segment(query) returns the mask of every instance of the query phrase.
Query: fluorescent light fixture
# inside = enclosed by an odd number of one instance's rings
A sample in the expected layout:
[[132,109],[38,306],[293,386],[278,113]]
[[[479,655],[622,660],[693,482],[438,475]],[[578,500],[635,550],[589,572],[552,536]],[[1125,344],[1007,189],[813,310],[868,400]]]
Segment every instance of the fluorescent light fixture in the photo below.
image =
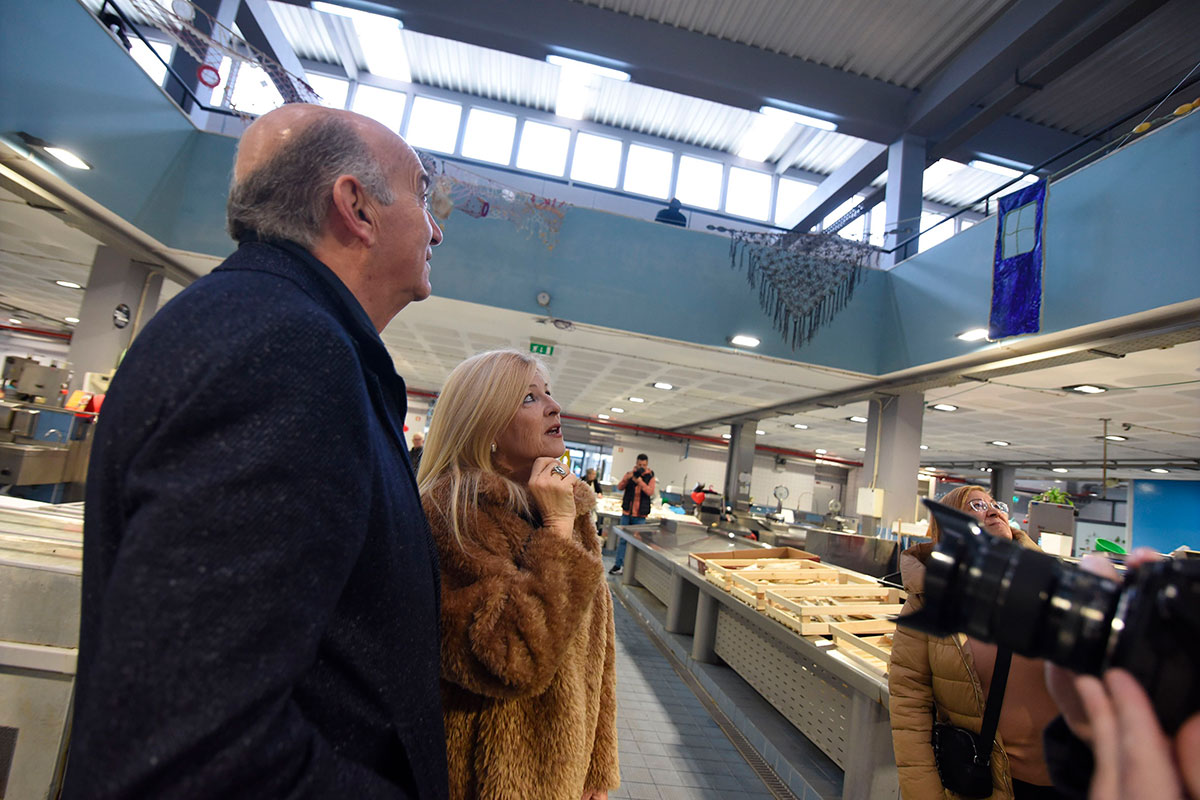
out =
[[958,410],[958,407],[954,405],[946,403],[937,403],[930,406],[933,410],[945,412],[953,412]]
[[963,332],[957,335],[957,339],[970,342],[982,340],[988,338],[988,329],[984,328],[975,328]]
[[675,388],[672,384],[664,382],[655,382],[652,387],[661,390],[668,391],[672,390]]
[[816,117],[798,113],[772,106],[765,105],[759,108],[760,114],[780,120],[787,120],[794,124],[799,124],[825,131],[836,131],[838,126],[834,122]]
[[80,284],[72,281],[62,280],[55,280],[54,283],[59,286],[64,288],[73,289],[83,289],[83,286]]
[[968,162],[968,167],[989,172],[1009,178],[1016,178],[1023,174],[1022,171],[983,160],[976,159]]
[[601,413],[597,415],[599,419],[606,420],[611,419],[610,415],[602,413]]
[[756,115],[752,124],[741,137],[736,152],[737,157],[753,161],[765,161],[783,142],[791,133],[794,125],[794,121],[775,115],[760,114]]
[[88,170],[92,169],[90,165],[72,152],[63,148],[51,146],[47,146],[42,149],[49,154],[65,165],[77,169]]
[[753,348],[759,346],[760,340],[754,336],[743,334],[738,334],[731,337],[730,341],[733,345]]
[[1063,474],[1067,473],[1070,471],[1066,468],[1057,467],[1059,468],[1052,468],[1052,472]]
[[1106,392],[1107,388],[1086,384],[1079,385],[1067,386],[1063,387],[1063,391],[1072,391],[1087,394],[1097,394]]
[[623,408],[615,407],[611,407],[610,410],[611,411],[615,413],[625,413],[625,410]]
[[868,422],[868,418],[857,415],[847,417],[847,420],[856,423],[864,424]]
[[823,455],[828,453],[828,450],[823,448],[816,448],[814,451],[816,454]]
[[801,423],[793,423],[792,427],[799,430],[805,430],[810,429],[808,425]]
[[760,429],[755,431],[756,435],[765,435],[765,431],[764,431]]
[[731,434],[727,433],[725,433],[721,435],[723,439],[731,439]]
[[1111,434],[1101,437],[1107,440],[1112,441],[1120,442],[1127,441],[1127,437],[1119,435]]
[[1156,474],[1169,474],[1170,470],[1163,468],[1151,468],[1149,471]]
[[924,451],[929,449],[928,445],[921,444],[920,446],[919,444],[919,449]]
[[1006,447],[1011,446],[1009,442],[1001,440],[993,440],[988,443],[991,445],[1001,447]]
[[547,62],[564,69],[577,70],[598,76],[624,82],[631,81],[631,75],[623,71],[580,60],[552,54],[545,57]]
[[75,324],[79,322],[78,318],[69,316],[64,318],[65,321],[70,324]]
[[628,399],[630,402],[637,403],[643,403],[645,402],[644,398],[630,396]]

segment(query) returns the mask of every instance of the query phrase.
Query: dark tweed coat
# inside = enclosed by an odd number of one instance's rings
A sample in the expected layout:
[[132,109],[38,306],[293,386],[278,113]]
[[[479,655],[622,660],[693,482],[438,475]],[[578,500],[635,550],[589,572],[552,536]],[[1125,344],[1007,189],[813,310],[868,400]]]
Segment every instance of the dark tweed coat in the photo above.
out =
[[82,626],[75,718],[64,797],[445,798],[447,789],[438,677],[438,583],[436,558],[404,446],[405,387],[362,307],[329,269],[294,244],[249,243],[164,308],[137,338],[112,383],[96,432],[87,488]]

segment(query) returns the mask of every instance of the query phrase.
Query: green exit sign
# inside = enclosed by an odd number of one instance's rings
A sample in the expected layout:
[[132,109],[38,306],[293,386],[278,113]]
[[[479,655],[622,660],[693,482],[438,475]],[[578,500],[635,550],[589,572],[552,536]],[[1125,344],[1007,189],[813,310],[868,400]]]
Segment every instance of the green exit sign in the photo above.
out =
[[547,356],[552,356],[554,352],[554,346],[549,344],[534,342],[530,342],[530,352],[535,354]]

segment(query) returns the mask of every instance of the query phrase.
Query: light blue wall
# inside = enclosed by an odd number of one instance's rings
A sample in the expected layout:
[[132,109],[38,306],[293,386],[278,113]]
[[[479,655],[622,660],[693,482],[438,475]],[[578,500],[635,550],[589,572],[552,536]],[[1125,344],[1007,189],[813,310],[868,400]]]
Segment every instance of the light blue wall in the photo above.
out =
[[[743,272],[731,270],[727,238],[579,208],[568,209],[554,251],[499,218],[473,219],[455,211],[447,224],[447,242],[434,253],[434,291],[443,296],[532,313],[545,313],[533,300],[540,290],[552,294],[551,314],[572,320],[707,345],[724,346],[732,333],[751,332],[762,338],[761,354],[877,375],[958,356],[981,347],[956,341],[953,335],[987,320],[995,220],[988,220],[885,273],[871,272],[848,307],[810,343],[794,352],[772,328]],[[75,0],[8,0],[0,27],[0,72],[7,80],[0,101],[0,133],[23,131],[77,150],[98,168],[87,173],[64,169],[59,173],[78,189],[171,247],[222,256],[233,248],[223,229],[224,197],[235,145],[232,139],[198,131]],[[1200,296],[1200,180],[1200,113],[1196,113],[1051,186],[1048,202],[1043,330],[1050,332],[1133,313]]]
[[1131,515],[1129,529],[1132,547],[1149,547],[1160,552],[1169,552],[1183,545],[1200,551],[1200,527],[1197,523],[1200,518],[1200,481],[1158,480],[1134,480],[1133,485]]

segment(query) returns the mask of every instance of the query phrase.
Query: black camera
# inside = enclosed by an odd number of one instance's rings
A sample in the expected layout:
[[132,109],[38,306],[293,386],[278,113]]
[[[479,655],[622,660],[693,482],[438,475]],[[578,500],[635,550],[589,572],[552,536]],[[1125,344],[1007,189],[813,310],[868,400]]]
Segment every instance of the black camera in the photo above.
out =
[[1142,565],[1128,572],[1122,584],[1010,541],[983,533],[975,518],[940,503],[924,500],[940,527],[942,537],[926,563],[923,609],[897,619],[898,624],[938,636],[961,632],[1028,657],[1045,659],[1079,673],[1100,675],[1109,668],[1122,668],[1133,674],[1147,691],[1165,731],[1172,733],[1200,707],[1200,562],[1170,559]]
[[636,467],[632,474],[635,479],[639,478],[645,474],[646,470],[641,467]]

